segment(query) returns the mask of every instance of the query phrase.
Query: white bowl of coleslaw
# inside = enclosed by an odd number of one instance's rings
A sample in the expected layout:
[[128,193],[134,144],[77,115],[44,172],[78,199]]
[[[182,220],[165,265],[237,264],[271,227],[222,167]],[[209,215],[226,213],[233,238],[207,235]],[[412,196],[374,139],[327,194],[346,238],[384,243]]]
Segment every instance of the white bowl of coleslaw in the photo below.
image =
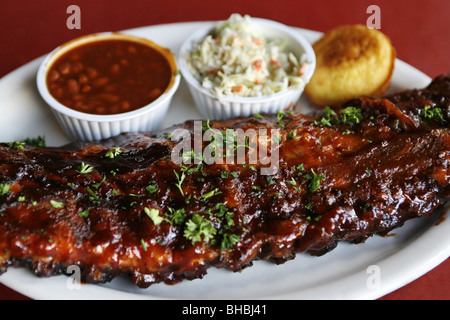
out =
[[234,14],[226,21],[208,23],[205,27],[191,35],[181,46],[178,56],[178,62],[181,73],[188,86],[195,103],[202,114],[209,119],[221,120],[239,117],[247,117],[257,113],[273,113],[295,106],[301,95],[305,86],[309,81],[314,72],[316,60],[312,46],[297,30],[277,22],[269,20]]

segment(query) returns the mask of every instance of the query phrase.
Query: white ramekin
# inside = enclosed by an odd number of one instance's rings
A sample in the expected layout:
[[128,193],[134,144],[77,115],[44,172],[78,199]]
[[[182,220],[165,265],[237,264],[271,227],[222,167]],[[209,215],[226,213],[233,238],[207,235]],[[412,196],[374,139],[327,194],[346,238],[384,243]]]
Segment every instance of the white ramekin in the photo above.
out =
[[[289,88],[269,96],[255,97],[239,97],[223,96],[219,98],[210,91],[202,86],[189,70],[188,63],[185,58],[192,50],[194,45],[202,41],[210,32],[218,22],[210,22],[204,27],[194,33],[184,41],[178,53],[178,64],[181,72],[188,85],[190,92],[197,107],[202,115],[212,120],[222,120],[239,117],[247,117],[257,113],[275,113],[293,105],[297,102],[303,92],[304,88]],[[251,17],[251,23],[255,25],[265,37],[286,39],[292,52],[300,57],[305,52],[308,66],[304,75],[305,85],[309,82],[314,72],[316,64],[316,57],[313,49],[310,43],[297,31],[292,28],[277,22],[265,19]]]
[[[137,37],[113,32],[105,32],[84,36],[71,41],[57,48],[45,57],[38,70],[37,75],[37,87],[42,97],[50,107],[59,123],[72,140],[79,141],[96,141],[112,137],[124,132],[139,132],[152,131],[158,128],[162,122],[168,110],[173,96],[179,85],[181,77],[178,71],[175,56],[167,49],[162,47],[147,39]],[[89,42],[105,40],[106,39],[124,39],[146,44],[159,51],[167,57],[172,68],[172,80],[164,93],[154,101],[147,105],[136,110],[120,114],[106,115],[98,115],[85,113],[74,110],[65,106],[55,99],[50,93],[47,86],[47,73],[54,61],[64,53],[78,46]]]

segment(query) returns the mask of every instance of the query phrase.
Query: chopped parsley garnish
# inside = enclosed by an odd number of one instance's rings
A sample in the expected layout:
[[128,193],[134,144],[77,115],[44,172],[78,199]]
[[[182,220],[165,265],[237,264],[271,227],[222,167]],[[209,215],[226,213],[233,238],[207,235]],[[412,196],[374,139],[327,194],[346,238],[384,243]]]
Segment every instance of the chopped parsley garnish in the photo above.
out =
[[229,249],[240,240],[240,236],[235,234],[229,234],[225,233],[224,235],[223,233],[223,238],[221,244],[221,250],[227,250]]
[[216,216],[222,218],[224,218],[224,228],[227,229],[228,229],[235,224],[232,218],[233,214],[233,212],[229,211],[226,205],[222,203],[217,203],[214,207],[216,211],[214,214]]
[[288,183],[294,186],[298,184],[297,183],[293,177],[291,179],[287,181]]
[[105,183],[106,177],[107,176],[104,176],[101,182],[92,185],[95,189],[99,189],[99,188],[103,183],[104,181]]
[[[193,245],[202,240],[213,245],[219,244],[221,250],[228,250],[239,241],[240,236],[225,232],[235,225],[233,218],[233,212],[228,210],[227,206],[222,203],[217,203],[212,207],[204,211],[204,214],[210,215],[213,220],[212,221],[196,213],[186,222],[186,211],[184,208],[178,209],[169,208],[169,212],[165,213],[166,218],[163,219],[167,221],[172,225],[183,225],[184,229],[184,237],[192,242]],[[212,225],[216,218],[222,220],[222,227],[218,230]],[[219,239],[214,239],[217,234],[219,235]]]
[[[174,170],[173,171],[177,179],[177,183],[175,184],[180,191],[180,192],[184,197],[184,193],[182,189],[182,184],[184,181],[187,175],[191,174],[194,172],[198,172],[202,170],[201,164],[199,164],[195,167],[191,167],[185,166],[182,163],[180,166],[181,169],[179,173]],[[204,175],[206,173],[202,172],[203,176]]]
[[275,133],[272,137],[272,141],[279,144],[282,142],[282,138],[280,134],[279,133]]
[[15,141],[13,142],[9,142],[8,145],[10,148],[20,150],[24,150],[23,146],[25,145],[25,142]]
[[81,174],[86,174],[92,172],[94,169],[95,168],[82,162],[80,166],[76,169],[76,173],[77,172]]
[[145,243],[144,239],[141,238],[140,243],[141,241],[141,245],[144,251],[147,251],[147,247]]
[[352,107],[351,106],[341,110],[340,115],[340,121],[344,124],[352,126],[352,127],[359,123],[362,118],[362,110],[358,108]]
[[[233,129],[220,130],[211,128],[209,120],[205,122],[202,122],[202,130],[204,131],[211,130],[210,144],[208,145],[207,149],[210,155],[213,157],[221,156],[226,157],[230,157],[234,155],[236,150],[242,147],[250,149],[250,139],[248,135],[236,134]],[[203,161],[203,156],[200,154],[196,156],[192,150],[190,153],[187,153],[187,158],[197,159],[198,157],[200,161]],[[210,156],[206,156],[206,160],[208,160]],[[183,152],[183,160],[185,159]]]
[[152,180],[148,186],[147,185],[146,189],[150,194],[156,193],[154,192],[157,192],[158,188],[156,181]]
[[340,124],[348,125],[352,127],[360,123],[362,119],[362,109],[350,106],[340,111],[339,115],[329,107],[325,107],[325,112],[320,116],[320,120],[313,121],[315,125],[332,127],[331,126],[335,125]]
[[293,176],[291,179],[286,182],[292,185],[292,189],[293,187],[296,191],[300,192],[300,188],[297,186],[297,182],[294,178]]
[[114,147],[110,149],[105,155],[107,157],[112,159],[121,154],[122,152],[121,148],[119,147]]
[[39,147],[44,148],[46,147],[45,137],[38,136],[37,138],[28,138],[23,141],[25,144],[26,145]]
[[6,194],[10,192],[10,185],[6,183],[0,183],[0,196],[6,195]]
[[173,171],[177,179],[177,183],[175,184],[179,190],[180,192],[183,196],[184,198],[184,193],[182,189],[182,184],[184,180],[186,177],[185,173],[182,169],[181,175],[174,170],[175,171]]
[[420,113],[421,117],[425,119],[426,120],[443,120],[443,116],[441,110],[438,108],[430,108],[432,107],[428,105],[424,107],[424,108]]
[[342,134],[345,135],[351,134],[351,131],[347,129],[343,131]]
[[210,125],[210,121],[208,118],[206,122],[202,122],[202,131],[212,130],[211,126]]
[[184,163],[189,160],[198,160],[200,164],[203,160],[203,156],[201,153],[197,154],[193,151],[195,150],[191,150],[187,152],[183,152],[181,155],[182,161]]
[[130,202],[129,206],[132,207],[136,205],[137,203],[137,201],[133,201],[131,202]]
[[[222,142],[226,153],[225,154],[226,157],[233,156],[238,148],[245,148],[249,149],[250,148],[249,141],[249,136],[246,135],[242,137],[243,136],[238,135],[231,129],[226,129],[226,130],[222,132]],[[219,149],[220,147],[220,141],[215,142],[215,140],[214,141],[216,144]]]
[[65,205],[61,202],[54,200],[50,200],[50,204],[55,208],[63,208],[64,206]]
[[268,175],[266,178],[267,182],[267,186],[271,186],[271,185],[275,184],[275,182],[272,177],[273,176]]
[[178,225],[183,223],[186,217],[186,213],[184,208],[178,209],[169,208],[169,212],[164,214],[170,219],[169,222],[171,225],[175,224],[179,224]]
[[312,210],[312,206],[313,204],[314,203],[310,202],[304,206],[305,209],[311,211]]
[[204,201],[211,197],[222,193],[218,188],[215,188],[215,189],[207,193],[202,195],[201,198]]
[[306,220],[310,221],[313,220],[317,222],[318,221],[322,218],[322,215],[318,215],[313,218],[310,216],[308,216],[307,215]]
[[145,208],[144,207],[144,211],[147,215],[153,222],[156,225],[160,224],[161,222],[165,220],[164,218],[159,215],[159,210],[152,208],[153,209]]
[[235,225],[233,218],[234,213],[228,209],[228,207],[223,203],[218,203],[214,206],[215,212],[213,213],[211,212],[212,215],[219,218],[222,218],[223,224],[222,228],[218,231],[222,239],[220,245],[221,250],[227,250],[229,249],[240,240],[240,236],[234,234],[226,233],[224,232]]
[[311,169],[311,173],[314,175],[307,174],[303,176],[310,181],[308,187],[309,191],[313,192],[317,191],[320,187],[320,182],[324,180],[325,178],[326,177],[322,174],[316,174],[312,168]]
[[163,138],[168,139],[172,137],[173,133],[172,131],[164,134],[163,133]]
[[130,196],[139,198],[144,196],[140,194],[139,194],[129,193],[129,197]]
[[336,114],[329,106],[325,107],[325,113],[320,116],[320,121],[314,121],[315,126],[316,125],[325,126],[332,126],[332,125],[331,121],[332,117],[336,117]]
[[214,227],[210,221],[195,213],[191,219],[186,222],[185,227],[184,235],[187,239],[192,241],[192,244],[202,240],[202,236],[204,241],[208,243],[214,236],[218,232]]
[[277,121],[281,128],[282,126],[282,129],[285,125],[285,122],[283,121],[282,120],[285,115],[285,113],[281,110],[280,109],[277,113]]
[[79,213],[79,216],[82,217],[87,218],[89,215],[89,209],[87,209]]
[[90,195],[89,197],[91,201],[99,203],[97,202],[99,202],[99,198],[88,186],[86,189]]
[[293,139],[297,136],[297,132],[295,131],[290,131],[288,135],[288,138]]
[[254,114],[254,116],[255,118],[261,120],[265,118],[257,112]]

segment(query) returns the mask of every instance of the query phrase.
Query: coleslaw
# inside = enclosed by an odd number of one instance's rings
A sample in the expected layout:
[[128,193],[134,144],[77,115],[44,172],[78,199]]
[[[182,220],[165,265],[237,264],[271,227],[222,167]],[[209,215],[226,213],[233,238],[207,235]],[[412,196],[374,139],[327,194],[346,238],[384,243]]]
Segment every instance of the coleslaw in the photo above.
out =
[[260,34],[252,23],[250,16],[246,15],[232,14],[229,19],[217,24],[210,34],[205,37],[200,43],[195,44],[191,53],[186,57],[190,71],[203,87],[209,90],[217,96],[256,97],[271,95],[289,88],[297,89],[302,88],[305,84],[304,74],[307,68],[306,55],[298,57],[289,51],[287,39],[269,39]]

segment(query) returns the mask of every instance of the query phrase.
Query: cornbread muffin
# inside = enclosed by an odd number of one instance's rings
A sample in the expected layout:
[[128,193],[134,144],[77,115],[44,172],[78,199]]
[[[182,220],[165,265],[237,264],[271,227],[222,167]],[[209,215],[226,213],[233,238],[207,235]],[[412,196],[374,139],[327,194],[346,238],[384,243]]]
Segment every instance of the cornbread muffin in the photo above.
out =
[[327,33],[313,45],[317,57],[315,73],[305,89],[306,94],[312,102],[319,106],[329,106],[341,104],[355,97],[364,95],[373,97],[383,95],[389,87],[394,67],[396,53],[388,37],[376,29],[370,29],[363,25],[348,25],[338,27]]

